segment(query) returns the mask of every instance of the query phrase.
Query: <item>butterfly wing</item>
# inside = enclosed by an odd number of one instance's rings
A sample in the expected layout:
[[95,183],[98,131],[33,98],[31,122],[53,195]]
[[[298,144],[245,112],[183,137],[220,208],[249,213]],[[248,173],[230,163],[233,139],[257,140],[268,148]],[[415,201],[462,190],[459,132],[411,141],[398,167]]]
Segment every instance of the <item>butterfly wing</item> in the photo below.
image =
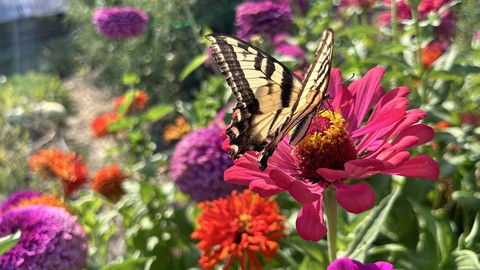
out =
[[332,60],[333,44],[333,31],[327,28],[323,33],[316,51],[316,58],[312,65],[308,69],[298,97],[292,107],[290,116],[286,118],[287,120],[277,131],[270,143],[266,147],[258,159],[261,165],[261,170],[266,168],[268,159],[273,153],[278,144],[289,131],[295,128],[290,139],[290,144],[295,145],[304,138],[308,131],[311,121],[323,107],[323,105],[329,81]]
[[233,37],[219,34],[210,34],[205,37],[211,42],[212,56],[230,87],[237,102],[234,108],[234,117],[229,128],[225,131],[229,138],[231,150],[230,155],[234,160],[249,150],[261,151],[275,139],[279,130],[292,115],[292,110],[302,86],[301,82],[293,72],[268,54],[252,45]]
[[205,37],[212,43],[212,55],[220,70],[225,77],[237,101],[232,122],[226,133],[230,140],[231,151],[230,156],[235,159],[250,150],[262,151],[259,157],[260,170],[264,170],[267,166],[268,159],[273,153],[279,143],[288,132],[298,125],[297,129],[292,135],[290,144],[295,145],[305,136],[312,120],[322,107],[329,80],[333,47],[333,31],[328,28],[323,34],[316,52],[316,59],[307,72],[303,84],[294,73],[268,54],[248,43],[226,35],[211,34]]

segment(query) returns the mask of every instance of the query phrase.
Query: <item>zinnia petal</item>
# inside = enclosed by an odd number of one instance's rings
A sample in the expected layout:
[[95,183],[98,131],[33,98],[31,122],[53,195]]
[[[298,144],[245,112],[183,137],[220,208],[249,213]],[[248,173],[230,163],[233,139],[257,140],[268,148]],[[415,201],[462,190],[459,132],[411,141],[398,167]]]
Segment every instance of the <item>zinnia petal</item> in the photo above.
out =
[[357,137],[376,131],[392,124],[396,122],[405,116],[405,111],[402,109],[392,109],[377,117],[368,122],[365,126],[352,132],[352,137]]
[[78,222],[76,217],[71,215],[62,208],[36,205],[10,210],[0,216],[0,237],[3,237],[18,230],[22,232],[19,242],[11,249],[0,256],[0,269],[55,269],[59,270],[82,269],[86,268],[86,262],[88,246],[87,245],[87,239],[84,230]]
[[350,91],[355,95],[354,114],[351,119],[350,122],[349,130],[355,130],[360,124],[368,111],[372,106],[374,104],[379,100],[374,97],[379,97],[377,92],[381,92],[382,88],[380,84],[382,78],[385,72],[385,69],[381,67],[376,67],[367,72],[363,78],[353,82],[349,87]]
[[382,171],[382,173],[386,174],[403,175],[401,176],[424,178],[433,180],[438,178],[440,170],[438,163],[433,160],[430,156],[426,155],[420,155],[411,158],[405,162],[399,167],[390,170]]
[[304,204],[300,211],[296,221],[296,228],[299,234],[303,239],[313,241],[317,241],[321,240],[328,230],[324,224],[322,209],[322,202],[323,196],[320,196],[320,199],[316,202]]
[[349,184],[345,184],[342,182],[335,182],[334,184],[337,190],[336,195],[337,202],[348,212],[357,214],[372,208],[375,200],[375,193],[371,187],[367,183]]
[[338,259],[337,259],[333,262],[327,267],[327,270],[395,270],[391,264],[387,262],[383,262],[381,261],[370,264],[364,264],[358,261],[350,259],[351,258],[340,258]]
[[406,128],[400,132],[397,136],[392,142],[392,144],[395,144],[404,137],[409,136],[413,136],[417,139],[415,144],[408,146],[408,148],[413,147],[424,144],[432,140],[434,136],[434,132],[432,128],[424,124],[420,124],[416,125],[413,125]]
[[319,199],[319,195],[316,193],[310,191],[303,182],[294,179],[284,172],[280,170],[275,170],[270,171],[269,175],[272,180],[274,180],[277,186],[286,190],[288,190],[289,194],[296,199],[299,203],[311,203]]

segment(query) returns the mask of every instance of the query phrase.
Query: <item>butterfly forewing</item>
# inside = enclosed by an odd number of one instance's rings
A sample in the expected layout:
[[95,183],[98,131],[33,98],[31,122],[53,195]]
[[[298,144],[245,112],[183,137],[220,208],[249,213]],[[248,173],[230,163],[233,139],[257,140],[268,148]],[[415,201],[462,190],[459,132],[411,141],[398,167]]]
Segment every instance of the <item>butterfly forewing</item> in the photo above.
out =
[[230,126],[226,131],[230,141],[231,150],[230,155],[235,159],[250,150],[261,151],[272,140],[275,133],[291,114],[291,109],[301,88],[301,82],[296,75],[282,64],[266,53],[250,44],[226,35],[211,34],[206,37],[211,43],[212,55],[220,70],[225,77],[237,101],[234,111],[234,117]]
[[206,37],[211,43],[212,55],[220,70],[225,77],[237,101],[234,111],[234,117],[230,126],[226,131],[230,141],[231,150],[230,155],[234,160],[249,150],[262,151],[259,159],[261,171],[266,168],[268,159],[272,154],[283,137],[301,121],[300,130],[295,132],[290,144],[296,144],[304,137],[313,117],[323,106],[323,100],[328,86],[333,46],[333,34],[332,30],[326,30],[317,49],[315,62],[310,66],[302,83],[294,73],[268,54],[248,43],[226,35],[211,34]]
[[[312,119],[324,106],[325,97],[329,82],[332,58],[333,46],[333,31],[329,29],[324,31],[316,51],[316,58],[312,65],[308,69],[304,80],[302,84],[302,90],[292,112],[295,117],[292,117],[292,121],[296,126],[300,121],[304,121],[301,126],[297,126],[290,139],[290,145],[296,145],[306,135]],[[310,117],[305,116],[310,115]]]

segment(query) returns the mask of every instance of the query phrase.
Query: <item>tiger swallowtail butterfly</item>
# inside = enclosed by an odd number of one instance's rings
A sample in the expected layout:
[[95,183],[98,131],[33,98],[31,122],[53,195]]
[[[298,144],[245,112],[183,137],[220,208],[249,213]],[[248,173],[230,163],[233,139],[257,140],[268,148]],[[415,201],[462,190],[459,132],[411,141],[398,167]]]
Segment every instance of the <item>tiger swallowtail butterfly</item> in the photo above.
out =
[[267,167],[267,160],[273,153],[280,142],[289,131],[295,128],[290,139],[290,144],[295,145],[305,137],[312,120],[324,107],[324,101],[329,97],[326,93],[329,81],[332,60],[333,42],[333,30],[327,29],[323,33],[317,49],[315,61],[309,67],[302,82],[293,72],[277,60],[263,51],[248,43],[231,36],[220,34],[210,34],[205,37],[211,42],[212,56],[231,89],[236,100],[232,122],[226,130],[231,150],[229,154],[232,159],[237,159],[250,150],[261,152],[258,158],[261,172]]

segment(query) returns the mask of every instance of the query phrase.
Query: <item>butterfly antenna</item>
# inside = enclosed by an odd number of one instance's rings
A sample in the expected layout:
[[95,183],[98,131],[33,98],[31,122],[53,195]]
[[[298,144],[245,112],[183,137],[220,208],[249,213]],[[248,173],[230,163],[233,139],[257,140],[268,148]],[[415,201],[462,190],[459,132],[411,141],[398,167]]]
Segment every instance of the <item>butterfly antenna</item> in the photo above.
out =
[[352,73],[351,77],[341,82],[342,83],[343,83],[353,80],[353,78],[356,76],[354,75],[356,74]]

